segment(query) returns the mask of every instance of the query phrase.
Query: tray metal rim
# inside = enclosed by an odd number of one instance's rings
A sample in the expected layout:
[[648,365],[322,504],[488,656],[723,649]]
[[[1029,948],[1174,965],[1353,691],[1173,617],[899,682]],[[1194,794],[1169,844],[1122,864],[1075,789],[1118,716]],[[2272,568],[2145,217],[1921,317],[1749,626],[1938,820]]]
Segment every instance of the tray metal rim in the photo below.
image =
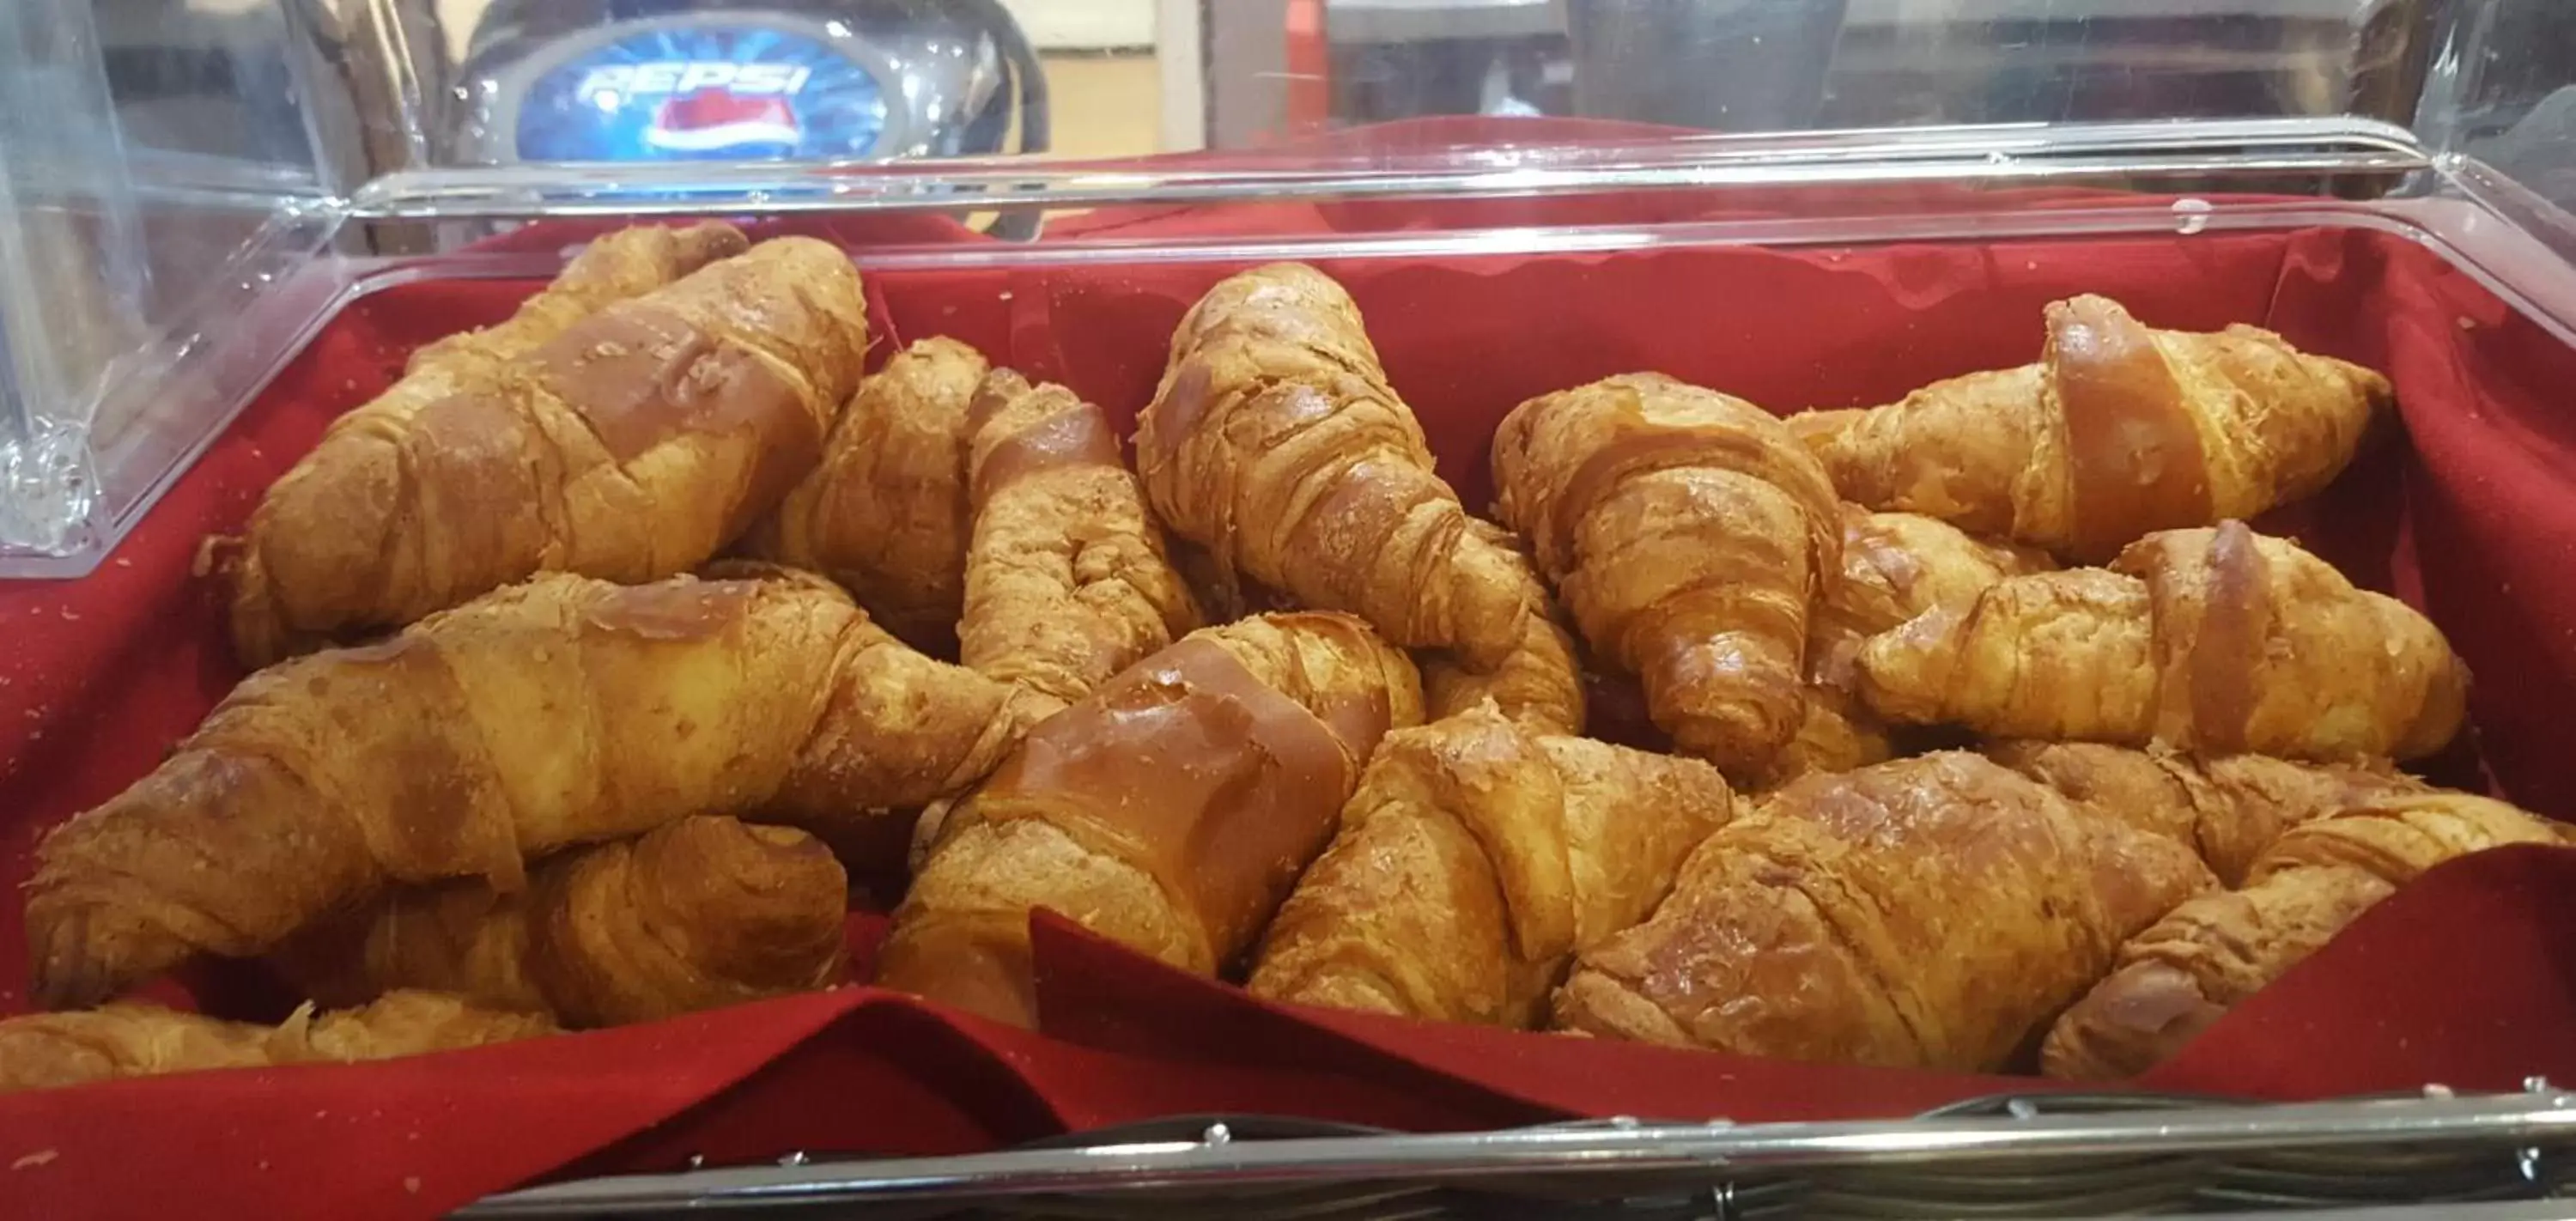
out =
[[1207,1139],[922,1158],[821,1162],[792,1158],[779,1165],[612,1177],[537,1187],[487,1198],[458,1216],[492,1218],[681,1205],[696,1208],[1135,1191],[1322,1181],[1455,1181],[1534,1173],[1557,1175],[1687,1169],[1751,1171],[1920,1163],[2003,1154],[2033,1161],[2107,1155],[2189,1156],[2291,1148],[2331,1148],[2387,1143],[2524,1145],[2576,1136],[2576,1096],[2535,1080],[2526,1093],[2462,1097],[2435,1090],[2422,1099],[2323,1102],[1994,1118],[1857,1120],[1771,1124],[1609,1122],[1486,1132],[1234,1142],[1213,1128]]

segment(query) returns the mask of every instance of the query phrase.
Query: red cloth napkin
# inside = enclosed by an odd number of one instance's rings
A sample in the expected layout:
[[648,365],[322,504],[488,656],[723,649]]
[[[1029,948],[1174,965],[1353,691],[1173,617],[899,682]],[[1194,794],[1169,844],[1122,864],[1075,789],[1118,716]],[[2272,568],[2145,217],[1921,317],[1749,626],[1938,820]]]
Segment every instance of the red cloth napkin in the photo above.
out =
[[2463,1090],[2513,1090],[2535,1075],[2563,1084],[2576,1079],[2576,850],[2523,845],[2450,861],[2371,909],[2333,941],[2142,1078],[2140,1085],[2185,1092],[2238,1094],[2287,1101],[2372,1092],[2409,1091],[2431,1082]]
[[[1046,1035],[1005,1030],[858,988],[673,1022],[397,1064],[201,1075],[0,1099],[0,1215],[423,1216],[536,1176],[825,1150],[954,1151],[1157,1114],[1217,1110],[1295,1113],[1406,1128],[1465,1128],[1614,1113],[1771,1119],[1890,1114],[2038,1082],[1816,1068],[1563,1038],[1455,1029],[1267,1006],[1056,929],[1040,929]],[[2042,302],[2082,290],[2114,294],[2158,326],[2267,322],[2307,348],[2385,366],[2401,388],[2403,426],[2324,498],[2277,520],[2361,579],[2424,605],[2477,670],[2477,742],[2446,769],[2550,814],[2576,814],[2576,752],[2565,750],[2557,702],[2576,677],[2576,425],[2561,409],[2576,355],[2426,250],[2371,231],[1797,249],[1699,248],[1603,255],[1331,259],[1369,317],[1378,348],[1471,505],[1487,498],[1484,439],[1520,398],[1612,372],[1654,367],[1783,409],[1882,401],[1933,378],[2032,358]],[[430,280],[363,297],[331,322],[177,485],[102,571],[83,582],[0,585],[0,885],[23,881],[38,834],[142,774],[235,680],[213,591],[188,571],[199,535],[238,526],[258,494],[335,416],[381,389],[420,342],[501,316],[531,284]],[[2151,1084],[2288,1098],[2446,1084],[2507,1087],[2531,1071],[2576,1078],[2576,853],[2516,850],[2452,865],[2412,887],[2157,1073]],[[873,274],[871,317],[893,342],[949,333],[1130,417],[1149,395],[1179,313],[1229,266],[1171,263]],[[14,903],[0,906],[0,1013],[22,1007],[23,940]],[[1214,222],[1199,214],[1103,216],[1123,236],[1155,237]],[[1308,207],[1276,216],[1311,233],[1356,220]],[[1417,204],[1422,224],[1488,217]]]

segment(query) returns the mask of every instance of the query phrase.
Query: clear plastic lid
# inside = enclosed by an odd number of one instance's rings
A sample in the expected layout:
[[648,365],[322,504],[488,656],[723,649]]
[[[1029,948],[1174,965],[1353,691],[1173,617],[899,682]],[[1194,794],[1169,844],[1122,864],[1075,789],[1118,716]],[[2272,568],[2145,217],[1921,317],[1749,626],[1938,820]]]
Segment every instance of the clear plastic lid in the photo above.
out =
[[[445,251],[531,217],[932,209],[968,218],[997,242],[936,257],[1144,257],[1109,237],[1049,231],[1048,216],[1117,203],[1568,195],[1939,182],[1987,187],[2036,181],[2389,201],[2462,200],[2559,250],[2576,249],[2576,30],[2558,0],[738,0],[14,0],[0,16],[0,576],[85,572],[330,308],[404,258]],[[1525,225],[1480,239],[1540,249],[1652,236],[1540,233]],[[1210,249],[1259,236],[1212,229]]]

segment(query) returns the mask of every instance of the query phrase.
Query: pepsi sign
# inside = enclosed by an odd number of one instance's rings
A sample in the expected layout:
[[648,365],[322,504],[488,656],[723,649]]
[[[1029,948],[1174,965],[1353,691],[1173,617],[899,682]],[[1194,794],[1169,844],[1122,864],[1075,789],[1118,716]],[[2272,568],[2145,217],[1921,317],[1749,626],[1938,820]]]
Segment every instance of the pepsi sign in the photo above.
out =
[[786,96],[797,94],[812,77],[811,67],[781,63],[738,63],[722,60],[672,60],[630,64],[609,64],[589,69],[575,91],[604,105],[617,104],[635,96],[687,94],[709,89],[723,89],[739,95]]
[[538,77],[520,103],[516,132],[519,157],[527,160],[600,161],[864,157],[872,153],[887,124],[885,90],[872,72],[824,42],[789,32],[759,27],[690,25],[633,32],[572,58]]

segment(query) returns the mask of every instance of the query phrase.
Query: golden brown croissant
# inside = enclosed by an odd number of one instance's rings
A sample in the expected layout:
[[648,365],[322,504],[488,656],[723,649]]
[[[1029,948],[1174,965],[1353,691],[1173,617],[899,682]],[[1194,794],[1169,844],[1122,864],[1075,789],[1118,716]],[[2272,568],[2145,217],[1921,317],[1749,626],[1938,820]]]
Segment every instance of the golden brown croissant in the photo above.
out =
[[1248,947],[1306,866],[1323,848],[1379,737],[1421,720],[1419,683],[1410,661],[1355,618],[1330,611],[1267,615],[1192,633],[1032,730],[1007,762],[952,813],[900,908],[879,961],[879,982],[1005,1021],[1034,1024],[1027,921],[1033,908],[1049,908],[1111,940],[1200,975],[1212,975]]
[[1805,713],[1803,685],[1810,602],[1835,580],[1842,564],[1840,510],[1822,470],[1781,423],[1749,403],[1652,373],[1617,377],[1521,403],[1499,426],[1492,445],[1499,514],[1532,543],[1539,567],[1556,585],[1595,656],[1639,675],[1651,715],[1683,751],[1713,761],[1733,776],[1758,776],[1796,733]]
[[1271,925],[1248,987],[1270,999],[1519,1028],[1534,1027],[1573,953],[1641,921],[1665,895],[1684,856],[1732,813],[1730,789],[1714,769],[1698,761],[1635,751],[1584,739],[1528,733],[1488,704],[1435,723],[1388,734],[1370,763],[1327,851],[1306,873]]
[[2147,533],[2250,517],[2323,489],[2351,460],[2367,425],[2388,403],[2390,384],[2376,373],[2342,361],[2302,354],[2271,332],[2239,325],[2211,335],[2149,329],[2108,298],[2081,296],[2046,307],[2047,345],[2038,364],[1956,378],[1918,390],[1899,403],[1869,410],[1810,413],[1791,422],[1818,453],[1843,496],[1873,508],[1911,511],[2097,563]]
[[1138,468],[1152,503],[1168,527],[1208,548],[1217,564],[1314,607],[1359,613],[1394,643],[1417,648],[1453,648],[1469,666],[1489,670],[1521,642],[1527,592],[1504,550],[1472,530],[1454,491],[1439,478],[1417,418],[1388,385],[1353,301],[1333,280],[1302,264],[1277,264],[1239,274],[1213,287],[1180,322],[1157,394],[1137,423]]
[[2243,890],[2213,892],[2184,903],[2120,948],[2116,968],[2058,1020],[2042,1048],[2045,1073],[2070,1079],[2132,1076],[2172,1055],[2231,1008],[2316,951],[2368,908],[2437,863],[2510,843],[2565,843],[2562,828],[2500,802],[2450,791],[2385,794],[2293,828],[2257,860]]
[[967,412],[988,367],[984,357],[967,345],[945,337],[914,342],[864,381],[832,430],[821,463],[789,492],[775,512],[755,525],[744,541],[745,553],[825,574],[849,590],[874,619],[904,641],[936,655],[954,655],[955,635],[963,607],[966,557],[972,518],[967,479]]
[[636,225],[609,232],[589,242],[550,283],[520,305],[510,318],[494,326],[460,333],[423,346],[408,358],[405,376],[375,401],[356,411],[413,411],[454,390],[490,384],[475,373],[486,375],[554,339],[581,319],[610,304],[647,294],[718,260],[743,254],[751,244],[740,230],[722,221],[703,221],[682,226]]
[[453,997],[423,992],[394,992],[362,1008],[317,1014],[308,1003],[278,1028],[226,1021],[141,1003],[120,1003],[88,1011],[23,1016],[0,1021],[0,1093],[75,1085],[101,1080],[223,1068],[258,1067],[298,1063],[379,1060],[483,1045],[554,1033],[554,1027],[542,1016],[479,1008]]
[[267,493],[230,561],[235,641],[246,662],[264,664],[297,645],[400,625],[541,571],[566,571],[635,583],[692,569],[774,506],[817,459],[822,438],[853,387],[867,339],[863,295],[848,256],[819,240],[783,237],[713,263],[639,297],[610,302],[489,372],[427,403],[352,414]]
[[1198,626],[1195,601],[1166,556],[1161,533],[1121,455],[1117,438],[1100,410],[1057,384],[1033,385],[1014,371],[994,370],[976,393],[969,418],[973,528],[961,629],[961,662],[992,679],[1025,686],[1065,704],[1080,699],[1103,681]]
[[2291,828],[2378,796],[2426,791],[2425,783],[2383,765],[2308,764],[2253,754],[2202,759],[2163,748],[2140,750],[2104,744],[2012,741],[1988,745],[1986,755],[2078,802],[2194,848],[2224,886],[2240,886],[2257,858]]
[[1536,734],[1581,735],[1586,726],[1586,700],[1582,673],[1571,637],[1558,621],[1557,610],[1514,535],[1481,519],[1470,519],[1470,529],[1507,548],[1528,590],[1527,600],[1540,611],[1525,620],[1521,641],[1492,669],[1479,672],[1448,651],[1428,651],[1419,658],[1429,719],[1438,720],[1476,708],[1491,699],[1504,715]]
[[1945,751],[1844,773],[1802,777],[1709,838],[1687,861],[1671,895],[1648,921],[1582,954],[1555,1004],[1560,1025],[1594,1034],[1800,1060],[1983,1071],[2004,1067],[2055,1013],[2101,976],[2123,940],[2213,880],[2187,849],[2066,801],[2050,790],[1976,755]]
[[[496,393],[508,369],[602,307],[656,290],[714,261],[742,254],[750,244],[738,229],[719,221],[682,227],[634,226],[595,239],[552,281],[501,323],[432,342],[411,354],[403,376],[376,398],[334,421],[318,447],[349,455],[366,454],[407,432],[423,409],[455,395]],[[357,548],[344,538],[267,537],[255,515],[246,551],[238,540],[210,539],[236,581],[231,623],[237,654],[252,667],[329,643],[328,632],[290,622],[271,586],[269,567],[277,569],[279,581],[320,589],[315,575],[347,561]],[[343,469],[333,473],[303,473],[311,458],[283,477],[264,499],[261,514],[292,521],[335,512],[336,498],[353,494],[392,497],[402,472],[383,460],[366,467],[357,456],[332,460]]]
[[1775,761],[1763,782],[1768,788],[1810,771],[1845,771],[1888,759],[1898,752],[1886,728],[1858,699],[1857,657],[1866,640],[1944,602],[1965,600],[2007,577],[2055,567],[2045,554],[2025,547],[1982,542],[1936,519],[1908,513],[1876,513],[1844,504],[1841,576],[1814,605],[1809,626],[1805,718],[1796,736]]
[[324,1005],[358,1004],[393,989],[444,991],[495,1009],[544,1013],[569,1028],[620,1025],[827,986],[840,978],[848,878],[823,844],[801,831],[702,815],[663,826],[634,839],[557,853],[532,868],[527,889],[506,895],[474,880],[392,892],[358,912],[302,933],[274,958],[303,993]]
[[[252,675],[152,773],[109,802],[53,830],[40,845],[26,910],[39,1003],[54,1007],[92,1003],[197,953],[259,955],[313,920],[387,885],[480,876],[502,891],[525,886],[525,860],[558,846],[634,835],[705,810],[756,810],[788,822],[865,823],[963,789],[992,768],[1042,710],[1018,690],[919,655],[876,628],[840,591],[819,580],[673,581],[637,588],[551,573],[429,618],[382,644],[313,654]],[[882,851],[899,862],[909,822],[887,818]]]
[[2295,545],[2231,521],[2217,527],[2152,534],[2123,551],[2110,569],[2083,569],[2011,578],[1964,602],[1946,604],[1868,642],[1861,654],[1862,691],[1872,708],[1893,720],[1919,724],[1956,723],[1990,736],[2102,741],[2140,746],[2155,742],[2204,754],[2258,753],[2317,760],[2422,757],[2449,742],[2464,718],[2468,672],[2431,622],[2393,598],[2355,588],[2334,569]]

